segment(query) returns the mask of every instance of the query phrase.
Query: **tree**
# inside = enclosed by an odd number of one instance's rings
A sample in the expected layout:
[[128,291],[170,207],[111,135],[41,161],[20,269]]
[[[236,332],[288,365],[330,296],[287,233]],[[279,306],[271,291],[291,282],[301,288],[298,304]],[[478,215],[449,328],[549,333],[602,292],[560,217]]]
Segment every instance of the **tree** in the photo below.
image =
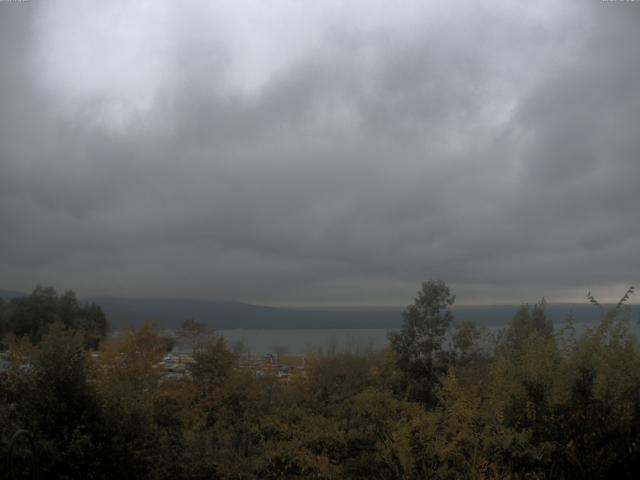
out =
[[67,330],[61,322],[54,322],[38,346],[34,348],[25,373],[19,381],[23,386],[17,396],[16,413],[23,426],[33,433],[39,449],[41,476],[45,478],[87,478],[87,473],[98,461],[95,457],[97,451],[94,433],[101,428],[100,402],[94,384],[89,382],[91,365],[87,362],[82,333]]
[[81,308],[80,315],[81,315],[74,327],[84,332],[85,339],[85,343],[88,347],[97,348],[100,341],[106,338],[108,328],[106,315],[100,307],[93,303]]
[[206,347],[210,341],[215,336],[212,328],[198,321],[192,319],[188,319],[183,321],[179,328],[175,332],[177,343],[182,346],[190,348],[194,354]]
[[481,330],[472,322],[468,321],[456,326],[455,330],[452,336],[452,340],[453,354],[457,357],[456,360],[462,363],[470,361],[478,351],[478,342],[481,336]]
[[39,285],[33,290],[31,295],[27,297],[12,300],[16,307],[8,323],[10,330],[18,336],[28,336],[32,342],[39,342],[43,336],[47,333],[49,326],[59,319],[59,298],[55,290],[50,287],[43,287]]
[[[100,397],[103,410],[104,424],[96,434],[108,449],[103,455],[108,467],[101,470],[109,472],[109,476],[127,478],[159,478],[149,475],[151,471],[164,469],[172,456],[180,452],[179,447],[172,445],[169,449],[163,439],[169,422],[162,413],[157,413],[154,408],[160,397],[160,387],[164,385],[160,380],[165,372],[159,364],[165,352],[166,345],[163,339],[149,323],[145,323],[141,328],[125,332],[103,344],[99,358],[95,360],[95,384]],[[168,475],[163,478],[182,478]],[[186,407],[180,411],[188,411]]]
[[224,337],[217,335],[213,335],[206,344],[197,350],[194,355],[196,362],[192,368],[195,379],[200,383],[206,385],[221,385],[226,381],[233,370],[233,368],[237,361],[237,355],[228,349]]
[[51,325],[57,321],[61,322],[63,326],[71,331],[80,331],[83,335],[85,346],[96,349],[100,341],[105,338],[107,329],[107,319],[101,308],[94,304],[82,305],[74,292],[70,290],[59,296],[54,288],[37,285],[30,296],[13,299],[0,309],[0,321],[4,326],[5,333],[13,333],[19,337],[27,336],[32,342],[37,343],[46,335]]
[[434,389],[439,374],[445,370],[442,348],[446,333],[453,319],[450,309],[456,299],[443,280],[431,280],[423,283],[413,304],[408,306],[403,313],[404,322],[399,332],[390,332],[389,337],[391,344],[397,355],[397,366],[403,377],[400,387],[409,398],[427,404],[431,404],[436,400]]
[[526,304],[521,306],[512,319],[509,326],[505,332],[503,345],[516,351],[521,351],[529,338],[535,335],[543,339],[552,339],[554,332],[553,323],[546,315],[546,302],[543,297],[540,302],[532,307]]
[[157,383],[163,372],[158,365],[165,353],[165,344],[162,339],[150,324],[146,323],[137,330],[131,330],[118,337],[113,343],[106,345],[102,352],[101,362],[104,367],[101,371],[99,377],[99,385],[111,391],[125,391],[141,398],[145,396],[145,392],[150,392]]

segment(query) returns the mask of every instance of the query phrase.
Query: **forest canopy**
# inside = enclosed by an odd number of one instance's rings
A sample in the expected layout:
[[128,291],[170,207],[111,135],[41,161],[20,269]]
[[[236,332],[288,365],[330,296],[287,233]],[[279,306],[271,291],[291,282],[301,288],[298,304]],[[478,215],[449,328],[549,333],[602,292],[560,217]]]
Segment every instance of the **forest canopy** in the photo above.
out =
[[[544,300],[533,306],[523,305],[506,328],[494,334],[470,324],[455,324],[450,308],[456,299],[444,281],[423,282],[414,303],[406,307],[402,329],[391,333],[389,345],[382,351],[345,351],[308,355],[300,365],[283,354],[282,362],[298,366],[284,379],[276,368],[272,374],[256,375],[242,350],[232,351],[221,336],[192,320],[185,322],[178,336],[193,345],[193,364],[187,375],[171,376],[158,366],[172,345],[148,324],[101,342],[95,352],[86,332],[102,333],[98,306],[80,307],[73,296],[38,287],[29,299],[3,304],[3,323],[11,334],[7,368],[0,384],[0,423],[6,436],[19,427],[31,432],[37,445],[41,478],[258,479],[305,479],[634,478],[640,464],[640,345],[625,306],[632,288],[612,311],[603,311],[600,323],[578,334],[572,317],[555,326],[546,315]],[[8,449],[0,447],[3,462],[8,463]],[[29,327],[20,330],[18,320],[25,318]]]
[[60,322],[67,330],[81,332],[86,345],[95,348],[101,339],[105,338],[107,331],[107,319],[101,308],[92,303],[83,306],[74,292],[70,290],[59,295],[53,287],[45,287],[38,285],[29,296],[14,298],[6,302],[0,300],[0,336],[6,336],[12,334],[18,337],[28,337],[32,343],[37,343],[46,336],[53,323]]

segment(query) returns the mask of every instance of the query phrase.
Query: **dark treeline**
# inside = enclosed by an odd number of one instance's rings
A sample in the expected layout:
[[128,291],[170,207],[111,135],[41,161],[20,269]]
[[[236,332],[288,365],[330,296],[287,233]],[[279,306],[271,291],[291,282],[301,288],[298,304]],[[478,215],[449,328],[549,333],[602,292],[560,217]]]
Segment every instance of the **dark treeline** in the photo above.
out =
[[[49,298],[52,310],[29,308],[36,316],[19,317],[20,302],[2,306],[2,319],[10,362],[0,384],[0,426],[5,430],[25,428],[32,432],[38,446],[41,478],[253,479],[296,479],[633,478],[640,465],[640,347],[624,307],[628,294],[613,310],[602,312],[601,324],[577,336],[571,318],[557,330],[546,316],[544,300],[535,306],[523,306],[505,329],[493,336],[470,323],[452,326],[454,297],[442,281],[424,282],[413,304],[405,309],[402,329],[390,335],[388,348],[381,352],[318,354],[307,358],[304,371],[285,382],[275,376],[256,376],[225,343],[224,339],[192,321],[182,336],[193,341],[195,362],[190,377],[166,379],[158,365],[169,344],[149,324],[99,344],[99,356],[89,348],[88,333],[101,338],[83,307],[70,317],[64,315],[63,297],[42,288],[33,296]],[[19,318],[30,318],[29,328],[20,326]],[[6,447],[0,451],[4,464],[8,463]]]
[[67,330],[82,332],[86,345],[95,348],[106,335],[107,331],[107,322],[105,314],[100,307],[94,304],[82,305],[73,291],[68,291],[59,295],[54,288],[37,286],[29,296],[18,297],[5,301],[0,297],[0,337],[5,337],[12,334],[18,337],[28,337],[32,343],[38,343],[48,332],[50,326],[59,321]]

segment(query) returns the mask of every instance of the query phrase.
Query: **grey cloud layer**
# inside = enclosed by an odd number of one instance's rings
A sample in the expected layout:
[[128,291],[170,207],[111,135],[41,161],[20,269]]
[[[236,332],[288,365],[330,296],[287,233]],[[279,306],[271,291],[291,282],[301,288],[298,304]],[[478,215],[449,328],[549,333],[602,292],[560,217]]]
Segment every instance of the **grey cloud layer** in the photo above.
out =
[[115,118],[122,98],[118,85],[84,95],[48,87],[38,69],[47,68],[37,53],[44,23],[40,3],[20,9],[1,4],[0,179],[0,286],[29,289],[36,281],[74,288],[85,294],[104,293],[215,297],[281,304],[361,303],[405,303],[423,278],[442,277],[452,283],[462,301],[533,300],[542,294],[561,301],[591,287],[605,295],[636,279],[639,265],[634,249],[640,239],[638,208],[640,90],[637,46],[640,7],[578,2],[557,16],[518,16],[496,3],[438,23],[416,20],[411,30],[358,28],[357,18],[327,25],[321,40],[277,70],[250,93],[234,87],[227,77],[234,53],[212,38],[205,25],[193,24],[193,10],[173,21],[165,52],[165,77],[154,79],[151,104]]

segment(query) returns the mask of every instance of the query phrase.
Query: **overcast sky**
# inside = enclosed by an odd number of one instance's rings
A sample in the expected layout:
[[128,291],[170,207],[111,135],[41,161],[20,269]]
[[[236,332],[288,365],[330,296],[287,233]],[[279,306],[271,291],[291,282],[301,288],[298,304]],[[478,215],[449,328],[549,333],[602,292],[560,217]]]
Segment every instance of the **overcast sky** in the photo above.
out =
[[112,1],[33,1],[0,3],[0,288],[30,290],[38,283],[76,290],[82,296],[107,294],[231,299],[274,305],[404,305],[411,301],[422,279],[441,278],[448,282],[462,303],[531,302],[545,295],[549,301],[582,301],[590,288],[601,300],[614,300],[639,279],[640,257],[640,2],[565,1],[407,1],[347,0]]

